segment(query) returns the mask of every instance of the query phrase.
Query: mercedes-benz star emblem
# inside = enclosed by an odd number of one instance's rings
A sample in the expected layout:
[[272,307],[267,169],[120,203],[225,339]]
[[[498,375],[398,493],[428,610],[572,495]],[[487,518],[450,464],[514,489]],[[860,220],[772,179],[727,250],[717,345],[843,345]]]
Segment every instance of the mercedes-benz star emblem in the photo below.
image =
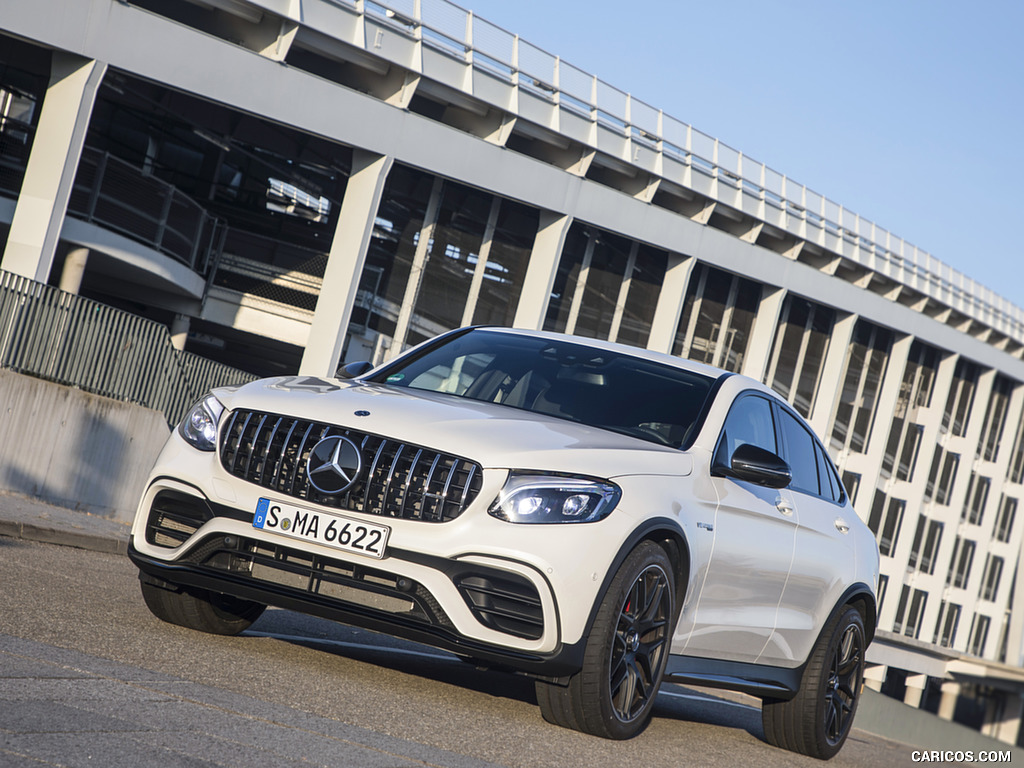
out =
[[320,492],[326,494],[338,494],[348,489],[357,479],[361,470],[361,454],[355,443],[343,436],[334,435],[323,438],[312,449],[307,462],[307,474],[311,485]]

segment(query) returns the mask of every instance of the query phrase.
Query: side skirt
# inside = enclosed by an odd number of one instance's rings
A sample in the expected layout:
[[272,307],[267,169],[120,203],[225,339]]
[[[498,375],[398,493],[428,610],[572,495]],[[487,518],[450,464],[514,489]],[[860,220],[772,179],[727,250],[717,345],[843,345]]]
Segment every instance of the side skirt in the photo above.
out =
[[718,660],[671,654],[667,663],[665,680],[676,683],[734,690],[762,698],[781,699],[792,699],[800,689],[804,666],[788,669],[748,663]]

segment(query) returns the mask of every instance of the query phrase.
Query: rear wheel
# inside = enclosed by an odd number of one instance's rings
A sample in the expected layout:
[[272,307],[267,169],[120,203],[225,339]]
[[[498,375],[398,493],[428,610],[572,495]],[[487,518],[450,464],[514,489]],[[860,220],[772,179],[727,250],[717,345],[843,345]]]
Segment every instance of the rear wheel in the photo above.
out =
[[225,635],[236,635],[248,628],[262,614],[266,607],[261,604],[226,595],[199,589],[177,591],[169,585],[164,586],[141,580],[140,585],[146,605],[154,616],[166,622],[209,633]]
[[540,680],[536,682],[536,693],[542,714],[548,722],[610,739],[627,739],[639,733],[648,723],[667,660],[675,597],[671,563],[664,550],[654,542],[642,542],[627,558],[615,576],[599,608],[585,651],[582,670],[571,677],[566,687]]
[[841,749],[850,731],[858,704],[864,673],[866,638],[862,616],[856,608],[848,606],[829,623],[819,638],[807,666],[802,687],[793,699],[786,701],[766,699],[762,707],[762,718],[766,740],[773,745],[821,759],[831,758]]

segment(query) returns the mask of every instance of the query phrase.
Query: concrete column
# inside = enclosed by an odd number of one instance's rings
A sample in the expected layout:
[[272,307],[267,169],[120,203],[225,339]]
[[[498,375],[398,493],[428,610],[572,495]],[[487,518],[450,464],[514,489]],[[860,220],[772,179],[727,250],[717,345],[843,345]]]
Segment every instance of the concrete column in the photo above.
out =
[[337,369],[369,243],[387,175],[393,163],[393,157],[377,155],[357,149],[353,153],[352,171],[340,209],[322,286],[299,371],[302,375],[333,376]]
[[656,306],[647,348],[653,351],[671,353],[691,274],[697,259],[676,254],[670,254],[668,265]]
[[779,322],[781,310],[786,293],[784,289],[764,286],[745,354],[742,369],[743,374],[760,381],[764,381],[772,352],[772,345]]
[[864,682],[867,688],[880,692],[884,684],[888,668],[884,665],[874,665],[866,667],[864,675]]
[[573,219],[569,216],[541,210],[538,231],[534,243],[513,323],[513,327],[538,330],[543,328],[548,303],[555,278],[559,261],[566,236]]
[[953,720],[955,713],[957,701],[961,691],[961,684],[953,681],[944,681],[941,687],[941,697],[938,712],[938,716],[943,719],[949,721]]
[[927,685],[928,675],[912,675],[907,677],[906,682],[906,690],[904,698],[904,703],[915,708],[920,708],[924,692]]
[[808,422],[817,434],[826,437],[825,445],[828,445],[827,431],[838,400],[841,394],[843,372],[853,333],[858,317],[854,315],[844,315],[838,312],[824,362],[817,395]]
[[172,347],[180,351],[184,351],[190,326],[191,319],[188,315],[176,314],[173,319],[170,331]]
[[1010,744],[1016,744],[1019,735],[1022,719],[1024,715],[1024,698],[1018,693],[1006,692],[1002,717],[995,730],[994,735],[1000,741]]
[[390,351],[392,356],[400,354],[405,348],[409,329],[412,323],[415,307],[417,303],[423,277],[433,240],[443,193],[443,180],[439,177],[434,177],[431,193],[426,208],[423,223],[416,246],[396,325],[393,344]]
[[74,294],[79,294],[90,251],[86,248],[77,248],[70,251],[65,258],[59,285],[60,290]]
[[50,79],[0,268],[42,282],[48,279],[97,91],[106,70],[107,64],[59,51],[53,53]]

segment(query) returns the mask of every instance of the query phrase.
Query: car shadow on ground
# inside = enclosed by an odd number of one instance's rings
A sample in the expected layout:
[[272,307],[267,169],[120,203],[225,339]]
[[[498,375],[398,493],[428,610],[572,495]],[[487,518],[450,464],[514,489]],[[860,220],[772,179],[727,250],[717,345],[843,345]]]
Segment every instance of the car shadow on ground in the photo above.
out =
[[[526,676],[478,665],[471,660],[425,645],[285,610],[270,609],[241,637],[267,637],[355,661],[501,698],[514,700],[533,705],[537,704],[533,681]],[[758,740],[764,742],[760,708],[752,698],[747,702],[719,696],[714,692],[692,689],[673,684],[662,686],[653,714],[655,718],[684,721],[744,730]]]

